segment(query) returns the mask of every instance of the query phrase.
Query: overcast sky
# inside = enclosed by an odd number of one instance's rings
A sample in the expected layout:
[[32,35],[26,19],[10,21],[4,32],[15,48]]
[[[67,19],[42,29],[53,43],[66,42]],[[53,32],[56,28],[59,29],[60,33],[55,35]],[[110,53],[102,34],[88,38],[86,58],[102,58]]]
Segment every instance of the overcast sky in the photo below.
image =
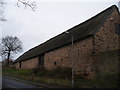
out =
[[18,54],[13,58],[15,59],[19,57],[19,56],[28,50],[40,44],[57,35],[77,25],[90,18],[109,7],[110,6],[116,4],[117,6],[117,2],[120,0],[109,0],[105,2],[103,1],[105,0],[101,0],[101,2],[97,2],[97,0],[92,0],[92,2],[85,0],[82,2],[79,0],[69,0],[69,3],[68,0],[64,0],[64,2],[61,2],[58,0],[59,2],[55,2],[55,0],[45,0],[47,1],[39,0],[33,0],[37,2],[37,7],[36,11],[33,12],[30,8],[24,9],[24,6],[23,6],[19,8],[16,6],[16,2],[12,0],[6,0],[6,4],[4,7],[4,15],[7,20],[6,22],[2,23],[2,34],[0,31],[0,35],[1,33],[3,37],[8,35],[12,36],[16,36],[22,41],[23,45],[23,52]]

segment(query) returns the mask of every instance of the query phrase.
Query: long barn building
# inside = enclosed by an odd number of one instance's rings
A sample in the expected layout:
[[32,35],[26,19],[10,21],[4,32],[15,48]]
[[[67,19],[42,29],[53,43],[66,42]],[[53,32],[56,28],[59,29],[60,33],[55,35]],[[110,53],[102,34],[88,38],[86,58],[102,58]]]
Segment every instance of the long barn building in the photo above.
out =
[[[16,60],[15,59],[14,66],[18,69],[32,69],[42,65],[48,70],[52,70],[59,66],[62,67],[72,67],[72,63],[74,65],[73,67],[76,73],[79,73],[84,71],[89,73],[90,77],[92,77],[92,74],[95,73],[96,69],[100,72],[114,73],[114,72],[118,71],[118,52],[120,49],[119,43],[120,29],[120,14],[118,9],[117,6],[113,5],[95,16],[80,24],[66,31],[69,33],[66,33],[64,32],[58,35],[39,45],[33,48],[26,52],[22,55]],[[73,47],[72,44],[72,36],[73,38]]]

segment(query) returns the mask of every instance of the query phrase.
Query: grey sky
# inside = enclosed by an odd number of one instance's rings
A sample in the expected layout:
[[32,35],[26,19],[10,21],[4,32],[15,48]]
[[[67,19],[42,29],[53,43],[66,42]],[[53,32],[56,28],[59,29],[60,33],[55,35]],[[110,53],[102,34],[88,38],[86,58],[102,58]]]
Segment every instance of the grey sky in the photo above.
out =
[[114,4],[118,5],[117,4],[117,0],[114,2],[109,1],[107,2],[53,2],[55,1],[49,2],[38,2],[37,5],[37,9],[34,13],[29,7],[28,9],[24,9],[24,7],[19,8],[14,5],[17,3],[11,1],[7,2],[7,3],[5,6],[4,14],[7,20],[6,22],[2,23],[2,35],[3,37],[7,35],[17,36],[23,43],[23,52],[19,54],[18,54],[13,58],[15,59],[22,54],[28,50],[38,45],[55,36],[67,30],[76,25],[81,23],[86,20],[92,17],[108,7]]

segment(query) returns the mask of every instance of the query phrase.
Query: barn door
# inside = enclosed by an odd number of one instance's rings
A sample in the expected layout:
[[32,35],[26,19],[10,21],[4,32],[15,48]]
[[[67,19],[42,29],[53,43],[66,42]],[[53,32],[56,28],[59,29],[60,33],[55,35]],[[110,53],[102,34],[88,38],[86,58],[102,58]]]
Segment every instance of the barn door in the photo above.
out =
[[39,56],[39,65],[42,65],[40,66],[44,65],[44,55],[45,54]]

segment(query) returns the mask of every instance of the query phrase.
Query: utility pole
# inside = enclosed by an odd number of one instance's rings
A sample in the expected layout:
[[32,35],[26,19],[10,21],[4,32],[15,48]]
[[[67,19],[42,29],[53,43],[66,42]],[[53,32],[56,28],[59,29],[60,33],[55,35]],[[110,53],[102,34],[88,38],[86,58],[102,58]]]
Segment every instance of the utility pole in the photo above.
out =
[[72,88],[74,88],[74,66],[73,53],[73,34],[72,36]]
[[74,56],[73,51],[73,46],[74,42],[73,44],[74,39],[73,35],[71,35],[67,30],[65,33],[70,35],[71,37],[71,41],[72,49],[71,47],[72,55],[71,59],[72,65],[72,79],[71,77],[72,81],[72,88],[74,88],[74,63],[73,54]]

